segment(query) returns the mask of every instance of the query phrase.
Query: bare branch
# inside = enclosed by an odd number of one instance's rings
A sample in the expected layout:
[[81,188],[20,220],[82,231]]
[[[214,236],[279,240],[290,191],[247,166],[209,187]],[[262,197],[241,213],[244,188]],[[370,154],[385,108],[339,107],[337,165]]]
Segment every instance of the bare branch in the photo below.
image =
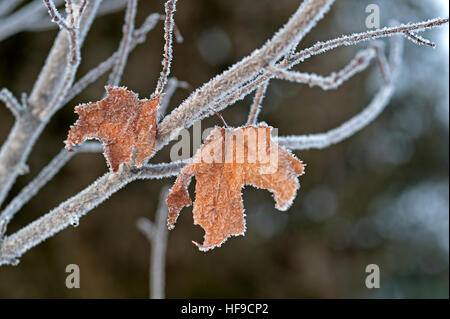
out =
[[155,219],[157,220],[153,223],[146,218],[140,218],[137,222],[137,226],[147,238],[151,244],[150,265],[149,270],[150,292],[149,297],[152,299],[163,299],[165,295],[165,264],[167,245],[168,230],[167,225],[168,208],[165,200],[168,194],[169,189],[168,187],[164,187],[161,192]]
[[[416,30],[439,25],[446,22],[436,20],[418,24],[394,28],[388,28],[359,35],[348,36],[345,40],[342,38],[319,44],[295,54],[287,55],[323,15],[328,9],[333,0],[306,0],[283,28],[259,50],[255,50],[251,55],[233,66],[227,71],[206,83],[162,121],[159,129],[155,153],[176,136],[181,128],[190,126],[201,112],[209,112],[213,105],[215,111],[250,93],[273,76],[264,70],[268,65],[272,65],[284,55],[288,58],[274,66],[282,70],[289,69],[312,55],[322,53],[329,49],[345,45],[355,44],[363,40],[403,33],[407,30]],[[170,164],[147,165],[137,168],[127,164],[122,165],[117,173],[108,173],[80,193],[69,199],[42,217],[10,236],[5,237],[0,244],[0,266],[18,258],[26,251],[70,225],[77,224],[79,219],[125,185],[137,179],[170,177],[177,174],[187,162],[175,162]],[[391,76],[389,83],[384,85],[374,99],[365,110],[341,126],[327,133],[326,140],[311,136],[300,141],[287,138],[280,138],[281,144],[290,145],[295,149],[309,143],[310,147],[322,147],[326,144],[331,145],[353,134],[372,121],[383,109],[392,95],[395,79]],[[391,48],[390,68],[397,71],[401,50],[394,44]],[[161,91],[164,86],[164,79],[159,86]]]
[[422,32],[429,28],[438,27],[448,23],[449,19],[447,18],[437,18],[422,22],[409,24],[392,27],[386,27],[381,29],[344,36],[324,42],[319,42],[309,48],[303,50],[293,56],[290,62],[297,64],[314,55],[320,54],[332,49],[342,46],[354,45],[363,41],[367,41],[390,36],[397,34],[404,34],[408,31]]
[[[96,67],[91,70],[74,84],[69,91],[68,91],[64,100],[61,104],[61,106],[64,105],[85,89],[88,86],[94,82],[103,75],[111,69],[114,65],[119,57],[119,52],[115,52],[113,55],[106,60],[102,62]],[[160,15],[156,13],[152,13],[154,14],[149,15],[145,21],[140,28],[134,31],[133,37],[130,43],[130,52],[139,44],[145,41],[145,38],[148,32],[152,30],[155,26],[159,19]]]
[[[52,19],[52,22],[56,23],[61,29],[65,29],[66,31],[70,31],[71,29],[60,15],[54,4],[53,0],[43,0]],[[71,25],[73,25],[74,18],[73,17],[73,11],[71,3],[71,0],[66,0],[66,5],[69,12],[69,21],[71,20],[70,26]]]
[[177,176],[183,167],[187,164],[188,160],[183,160],[181,161],[177,161],[169,163],[154,164],[150,165],[145,165],[139,168],[132,169],[132,172],[136,175],[135,178],[140,179],[145,179],[164,178],[168,177]]
[[107,199],[113,194],[129,183],[137,179],[160,178],[176,175],[185,164],[181,162],[166,164],[149,165],[136,169],[126,164],[122,165],[117,173],[107,173],[75,196],[67,200],[51,211],[10,236],[6,236],[0,243],[0,265],[11,264],[11,261],[15,261],[25,252],[64,229],[71,225],[78,225],[79,219]]
[[145,218],[139,218],[137,221],[137,226],[138,228],[144,235],[150,243],[154,240],[155,234],[156,232],[155,227],[151,221],[149,219]]
[[128,58],[128,56],[131,50],[131,43],[135,25],[135,20],[137,4],[137,0],[129,0],[125,17],[125,22],[123,28],[123,36],[120,45],[118,53],[117,61],[113,70],[110,75],[108,83],[109,86],[117,86],[119,83]]
[[[120,10],[126,6],[128,0],[109,0],[102,2],[98,10],[97,17],[100,17]],[[23,31],[35,32],[46,31],[50,30],[55,28],[55,24],[45,19],[42,15],[37,22],[36,20],[32,25],[27,25],[23,27]],[[87,0],[83,0],[83,4],[87,4]],[[80,9],[83,9],[82,5]],[[42,1],[40,0],[34,0],[37,1]]]
[[269,82],[269,80],[263,82],[258,88],[255,95],[254,100],[250,108],[249,117],[248,115],[247,125],[257,124],[257,118],[261,109],[261,104],[268,86]]
[[[380,29],[365,33],[359,33],[352,35],[343,36],[337,39],[329,40],[325,42],[320,42],[313,46],[303,50],[296,54],[287,54],[292,57],[279,63],[275,66],[282,70],[289,69],[297,64],[302,62],[312,56],[317,55],[344,45],[353,45],[362,41],[366,41],[370,40],[370,36],[377,38],[387,37],[389,36],[403,34],[405,30],[413,29],[417,31],[423,31],[428,28],[438,27],[448,23],[448,18],[444,19],[435,19],[424,22],[409,24],[405,26]],[[219,111],[240,100],[252,92],[265,81],[273,76],[268,72],[264,72],[253,79],[244,85],[221,98],[214,103],[215,110]],[[207,108],[191,116],[196,120],[212,114]]]
[[[79,28],[75,27],[75,24],[79,25],[79,20],[82,17],[78,15],[76,23],[75,20],[74,13],[71,0],[66,0],[66,9],[67,7],[69,25],[66,24],[59,15],[54,5],[52,0],[44,0],[44,2],[47,6],[53,21],[69,33],[69,55],[68,62],[64,71],[64,77],[62,80],[62,85],[52,101],[45,107],[41,109],[33,110],[35,115],[41,118],[40,119],[44,121],[60,108],[60,106],[64,100],[65,96],[67,92],[73,84],[74,78],[80,62],[80,53]],[[82,3],[78,10],[80,15],[84,9],[85,4]]]
[[[43,168],[36,178],[33,180],[25,187],[21,191],[10,203],[3,211],[0,215],[0,224],[4,225],[4,231],[6,231],[6,227],[9,222],[19,210],[47,184],[75,154],[90,152],[102,152],[103,148],[101,144],[94,142],[87,143],[84,143],[74,148],[74,152],[69,152],[65,149],[62,149],[47,166]],[[0,233],[0,239],[2,238],[4,233]]]
[[108,173],[99,179],[86,189],[75,196],[62,203],[56,208],[20,230],[11,236],[6,236],[0,244],[0,265],[5,264],[9,264],[11,260],[15,260],[28,250],[72,224],[77,224],[79,219],[85,214],[101,203],[112,194],[124,186],[132,179],[132,175],[129,170],[128,166],[123,165],[121,173],[117,174]]
[[[36,23],[44,19],[46,12],[46,7],[42,5],[42,0],[36,0],[24,6],[9,16],[0,19],[0,41],[5,39],[19,32],[31,27]],[[55,0],[56,5],[63,3],[63,0]],[[18,3],[19,1],[15,1]]]
[[184,38],[179,28],[175,22],[174,23],[174,31],[175,39],[177,43],[182,43],[184,42]]
[[[58,34],[57,38],[38,79],[28,100],[29,109],[17,120],[8,138],[0,150],[0,205],[2,204],[13,183],[21,172],[27,158],[37,138],[40,134],[47,123],[38,116],[39,111],[51,106],[61,89],[61,83],[66,80],[67,57],[70,52],[68,37],[68,33],[64,30]],[[101,0],[91,0],[88,5],[82,17],[82,21],[79,32],[79,44],[80,46],[85,35],[91,24]]]
[[165,115],[167,108],[169,105],[172,96],[178,87],[186,89],[190,88],[189,84],[187,82],[181,81],[174,77],[172,77],[168,79],[165,91],[164,92],[161,97],[159,106],[158,111],[158,121]]
[[436,45],[436,44],[427,39],[424,38],[414,34],[413,33],[409,31],[405,31],[404,34],[412,41],[417,44],[428,45],[426,46],[435,47]]
[[322,149],[340,142],[356,133],[373,121],[383,110],[387,105],[394,91],[395,79],[398,71],[402,53],[401,44],[401,38],[397,37],[392,40],[392,46],[390,58],[390,64],[391,72],[390,81],[383,86],[375,96],[369,105],[363,111],[339,126],[325,133],[307,135],[280,137],[277,139],[279,144],[293,150]]
[[20,117],[22,113],[24,110],[24,108],[13,95],[8,89],[4,88],[0,90],[0,101],[3,101],[7,107],[13,114],[16,118]]
[[160,74],[160,77],[155,91],[155,95],[160,95],[164,91],[164,87],[167,81],[167,79],[170,73],[170,69],[172,57],[172,53],[173,33],[174,24],[173,15],[176,10],[176,6],[177,0],[168,0],[165,4],[165,22],[164,26],[165,34],[164,36],[165,40],[164,53],[164,57],[162,63],[163,68]]
[[261,69],[275,62],[282,56],[287,53],[290,48],[301,40],[304,36],[323,16],[333,2],[333,0],[305,0],[284,27],[280,30],[261,48],[255,51],[249,56],[245,58],[220,75],[212,79],[194,92],[177,108],[163,120],[159,128],[156,150],[158,150],[172,139],[176,137],[180,129],[190,126],[200,113],[212,106],[227,95],[234,91],[245,82],[253,78],[261,72]]
[[302,73],[291,71],[285,71],[274,67],[268,66],[266,69],[275,76],[280,79],[287,80],[299,83],[309,84],[309,87],[318,86],[324,90],[335,89],[357,73],[365,70],[374,56],[375,58],[375,51],[373,48],[359,51],[354,58],[350,61],[348,65],[338,72],[329,74],[331,75],[325,77],[315,74]]
[[[74,37],[65,32],[60,33],[57,38],[44,67],[30,95],[29,101],[35,115],[39,115],[39,117],[44,118],[48,116],[58,108],[66,92],[67,88],[72,80],[78,65],[79,59],[75,58],[73,66],[67,64],[67,59],[73,47],[79,50],[90,27],[101,0],[90,0],[81,18],[82,21],[79,29],[73,29],[77,32],[76,46],[73,45]],[[52,94],[43,95],[38,93],[41,92],[48,92]],[[75,52],[75,55],[79,55],[79,52]]]
[[381,45],[373,45],[374,50],[375,48],[376,56],[376,60],[383,79],[386,84],[388,84],[390,80],[389,67],[388,63],[384,54],[384,45],[380,44]]
[[[50,30],[58,27],[53,23],[45,18],[47,13],[46,7],[42,5],[42,0],[35,0],[27,4],[15,12],[8,16],[4,17],[0,14],[0,41],[22,31],[37,32]],[[128,0],[107,0],[102,3],[98,11],[98,16],[102,16],[114,12],[118,11],[124,7],[125,7]],[[4,0],[0,5],[5,1],[12,2],[16,7],[24,0]],[[54,0],[55,6],[59,6],[65,0]],[[87,0],[83,0],[81,8],[83,10],[83,4],[87,5]]]

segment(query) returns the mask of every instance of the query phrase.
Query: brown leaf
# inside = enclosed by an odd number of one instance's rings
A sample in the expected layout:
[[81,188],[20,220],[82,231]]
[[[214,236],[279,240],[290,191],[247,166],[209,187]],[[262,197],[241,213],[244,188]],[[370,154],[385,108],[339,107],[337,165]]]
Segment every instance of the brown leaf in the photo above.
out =
[[196,175],[196,197],[193,210],[194,224],[200,225],[205,231],[204,241],[202,245],[195,243],[201,250],[208,250],[220,245],[230,236],[244,235],[245,225],[241,189],[246,185],[251,185],[269,190],[273,193],[276,203],[276,208],[280,210],[286,210],[294,199],[299,186],[298,177],[304,173],[304,164],[275,143],[270,137],[270,127],[262,126],[248,126],[243,128],[215,128],[187,166],[182,170],[168,196],[167,201],[169,209],[168,226],[173,228],[181,209],[192,204],[187,189],[191,181],[192,176]]
[[139,166],[153,153],[155,143],[157,123],[157,110],[159,102],[159,95],[151,100],[140,100],[135,93],[124,88],[118,87],[106,87],[107,96],[98,102],[90,103],[76,107],[75,111],[79,114],[79,118],[73,127],[71,127],[67,140],[65,141],[67,150],[71,150],[71,147],[88,139],[98,139],[102,141],[104,145],[104,154],[110,167],[113,171],[117,171],[121,163],[129,162],[134,148],[136,148],[136,165]]

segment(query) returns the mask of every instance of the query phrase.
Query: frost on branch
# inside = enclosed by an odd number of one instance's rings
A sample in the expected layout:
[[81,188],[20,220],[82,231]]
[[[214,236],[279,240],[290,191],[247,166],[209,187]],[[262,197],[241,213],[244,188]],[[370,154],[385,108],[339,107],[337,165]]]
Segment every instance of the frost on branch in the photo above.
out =
[[276,203],[276,208],[280,210],[287,210],[294,198],[299,187],[298,176],[303,174],[304,170],[303,163],[278,145],[271,139],[270,134],[271,128],[266,126],[248,126],[241,128],[215,128],[189,164],[180,173],[167,199],[169,210],[168,227],[173,228],[181,209],[192,204],[187,189],[194,174],[197,178],[196,189],[196,197],[193,210],[194,224],[200,225],[205,231],[204,241],[202,245],[195,243],[201,250],[208,250],[221,245],[229,236],[243,235],[245,231],[245,224],[241,190],[246,185],[251,185],[269,190],[273,193]]
[[107,96],[100,101],[79,106],[74,109],[79,115],[77,122],[71,128],[66,143],[66,148],[70,151],[72,146],[82,142],[87,139],[98,139],[102,141],[104,145],[104,154],[110,167],[113,171],[117,171],[120,165],[125,162],[129,162],[134,148],[136,148],[136,165],[141,166],[148,157],[153,153],[156,135],[156,126],[157,112],[159,101],[159,95],[150,100],[139,100],[136,94],[124,88],[116,87],[117,88],[106,87],[107,92]]

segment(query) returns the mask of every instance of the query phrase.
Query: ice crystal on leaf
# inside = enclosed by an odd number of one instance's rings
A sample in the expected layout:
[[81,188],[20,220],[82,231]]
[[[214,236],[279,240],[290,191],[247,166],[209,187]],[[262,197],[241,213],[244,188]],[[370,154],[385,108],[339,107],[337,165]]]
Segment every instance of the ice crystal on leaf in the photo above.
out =
[[136,165],[139,166],[153,153],[156,135],[157,123],[157,111],[159,103],[159,95],[149,100],[140,100],[135,93],[124,88],[120,87],[106,87],[107,95],[105,98],[99,101],[78,106],[75,110],[79,117],[75,125],[71,127],[66,143],[66,148],[70,151],[72,146],[82,142],[87,139],[98,139],[102,141],[104,145],[104,154],[109,165],[113,171],[117,171],[120,165],[125,162],[129,162],[134,149],[136,149]]
[[245,224],[241,190],[246,184],[266,189],[273,193],[277,209],[285,210],[289,207],[296,195],[299,186],[298,176],[303,174],[304,170],[303,163],[273,141],[270,136],[271,128],[266,126],[248,126],[240,128],[215,128],[187,166],[182,170],[177,179],[167,198],[169,210],[168,227],[173,228],[181,209],[192,204],[187,189],[191,181],[192,176],[196,175],[196,197],[193,210],[194,223],[199,225],[205,230],[204,243],[200,244],[194,243],[202,250],[208,250],[220,245],[230,236],[244,235],[245,229]]

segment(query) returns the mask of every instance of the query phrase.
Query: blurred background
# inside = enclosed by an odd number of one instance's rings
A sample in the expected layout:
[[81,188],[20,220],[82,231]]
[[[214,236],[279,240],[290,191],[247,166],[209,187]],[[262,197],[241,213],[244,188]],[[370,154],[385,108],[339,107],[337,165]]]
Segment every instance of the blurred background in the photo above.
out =
[[[190,240],[201,241],[203,234],[201,227],[192,225],[192,207],[183,209],[174,231],[169,231],[166,292],[168,298],[204,298],[227,297],[272,298],[449,298],[449,45],[448,26],[422,34],[438,44],[436,49],[405,42],[404,62],[396,93],[388,107],[374,123],[344,142],[324,150],[294,152],[308,165],[305,175],[300,178],[301,188],[291,208],[286,212],[276,211],[270,192],[247,187],[243,192],[247,221],[246,237],[232,237],[222,246],[206,253],[198,251]],[[148,294],[149,243],[136,227],[136,220],[142,216],[153,219],[161,188],[175,181],[170,179],[133,182],[82,219],[77,228],[70,227],[25,254],[17,267],[0,267],[0,298],[146,298]],[[175,44],[172,75],[197,87],[262,45],[295,11],[301,1],[287,0],[180,0],[174,18],[184,37],[184,44]],[[369,70],[357,75],[338,89],[331,91],[275,80],[271,82],[260,118],[279,130],[279,135],[321,132],[333,128],[361,110],[370,100],[380,83],[380,75],[374,64]],[[403,23],[420,21],[439,16],[448,16],[448,1],[339,0],[300,45],[300,49],[340,35],[365,30],[366,6],[371,3],[379,4],[382,27],[394,18]],[[0,41],[0,87],[8,87],[17,97],[22,92],[30,92],[57,32],[52,29],[47,31],[18,33]],[[81,154],[74,157],[50,183],[20,211],[9,226],[8,233],[14,232],[80,191],[108,170],[102,154]],[[72,108],[82,102],[99,100],[104,94],[105,76],[78,96],[53,117],[34,148],[28,161],[30,173],[19,178],[9,196],[9,200],[36,175],[61,149],[70,125],[78,118]],[[146,41],[131,53],[121,84],[144,96],[153,92],[158,77],[163,46],[161,22],[149,35]],[[115,51],[121,38],[124,10],[96,18],[82,50],[82,63],[77,76],[84,74]],[[368,45],[364,43],[356,47],[341,48],[310,59],[295,68],[302,71],[328,74],[343,67],[357,50]],[[252,95],[221,112],[229,125],[241,125],[245,122]],[[152,12],[163,13],[163,0],[144,1],[140,0],[137,18],[137,26]],[[66,289],[66,264],[79,264],[81,271],[81,289]],[[381,280],[379,289],[367,289],[364,283],[368,263],[380,266]],[[0,105],[0,143],[4,142],[13,124],[13,118],[5,107]],[[172,100],[171,108],[175,107],[190,94],[188,90],[178,89]],[[152,159],[154,163],[169,160],[169,147]],[[202,121],[203,128],[222,124],[216,116]]]

